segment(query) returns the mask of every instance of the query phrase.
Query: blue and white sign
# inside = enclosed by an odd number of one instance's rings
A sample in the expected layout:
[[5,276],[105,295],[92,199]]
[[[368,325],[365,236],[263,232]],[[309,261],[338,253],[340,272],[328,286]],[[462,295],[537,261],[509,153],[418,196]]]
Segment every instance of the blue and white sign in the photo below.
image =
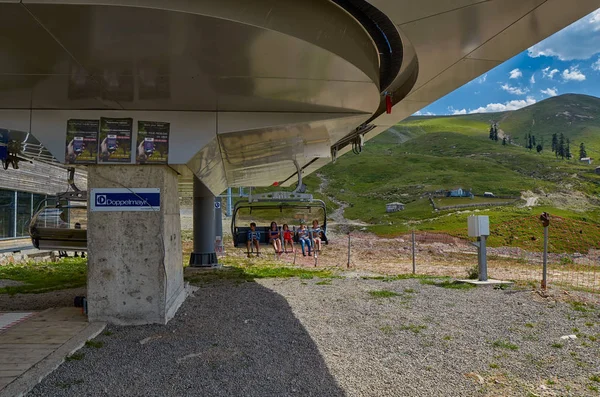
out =
[[160,210],[160,188],[91,188],[90,206],[91,212],[100,211],[113,211],[117,212],[126,211],[156,211]]

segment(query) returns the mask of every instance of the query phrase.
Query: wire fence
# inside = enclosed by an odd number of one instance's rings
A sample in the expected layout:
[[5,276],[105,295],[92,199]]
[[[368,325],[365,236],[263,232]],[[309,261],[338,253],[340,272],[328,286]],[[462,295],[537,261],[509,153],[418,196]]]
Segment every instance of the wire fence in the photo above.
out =
[[[396,275],[414,273],[419,275],[446,276],[458,279],[464,279],[477,276],[478,254],[474,239],[463,238],[435,232],[415,232],[391,238],[382,238],[366,232],[353,232],[346,235],[335,235],[330,237],[331,243],[324,247],[318,258],[295,258],[295,264],[309,266],[333,266],[352,269],[358,272]],[[550,233],[547,273],[547,288],[553,292],[567,295],[574,294],[584,299],[600,303],[600,248],[593,246],[583,252],[582,248],[590,244],[589,237],[582,233],[570,233],[556,230]],[[543,228],[538,226],[536,244],[523,244],[525,248],[518,246],[493,246],[487,248],[487,259],[488,277],[492,279],[510,281],[540,289],[543,276]],[[552,238],[564,240],[553,242]],[[540,249],[536,250],[538,242]]]

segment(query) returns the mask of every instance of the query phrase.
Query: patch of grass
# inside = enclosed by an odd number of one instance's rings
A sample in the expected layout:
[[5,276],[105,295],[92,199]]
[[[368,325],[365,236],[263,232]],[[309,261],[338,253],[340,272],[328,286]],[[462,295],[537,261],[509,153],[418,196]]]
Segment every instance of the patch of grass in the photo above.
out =
[[65,361],[78,361],[83,359],[85,355],[86,354],[77,352],[65,358]]
[[559,349],[564,347],[564,344],[556,342],[551,344],[551,347]]
[[383,326],[379,329],[385,334],[391,334],[393,332],[393,328],[390,326]]
[[99,341],[89,340],[85,342],[85,346],[88,347],[99,349],[99,348],[103,347],[103,342]]
[[39,262],[41,263],[30,262],[22,264],[15,264],[0,266],[0,279],[7,279],[26,283],[20,286],[12,286],[0,288],[0,293],[12,294],[21,293],[40,293],[73,288],[78,288],[86,285],[87,279],[87,259],[81,258],[65,258],[55,262]]
[[411,293],[415,293],[415,290],[411,288],[405,288],[403,291],[406,293],[413,294]]
[[493,342],[493,346],[499,348],[507,349],[512,350],[518,350],[519,348],[518,346],[509,342],[501,340],[497,340]]
[[588,335],[588,339],[593,342],[597,341],[599,339],[596,336],[592,335]]
[[587,322],[586,321],[585,326],[589,327],[593,327],[594,325],[595,324],[591,322]]
[[498,369],[499,367],[499,365],[495,363],[491,363],[490,362],[489,367],[493,369]]
[[401,295],[393,291],[385,290],[371,290],[373,291],[369,291],[369,293],[372,297],[379,298],[389,298],[398,296]]
[[327,279],[328,280],[323,280],[316,283],[314,284],[317,285],[331,285],[331,280]]
[[592,391],[598,392],[600,389],[596,386],[592,384],[588,384],[590,385],[587,385],[587,388]]
[[243,261],[235,262],[230,260],[231,264],[220,269],[196,271],[192,273],[188,273],[185,278],[191,283],[209,283],[223,281],[246,282],[264,278],[288,278],[297,277],[303,280],[318,278],[331,278],[335,277],[334,273],[330,270],[323,269],[313,270],[288,266],[281,266],[281,264],[262,263],[258,264],[247,264]]
[[591,375],[589,379],[594,382],[596,382],[600,383],[600,376],[598,375]]
[[576,334],[580,332],[578,328],[572,328],[572,332]]
[[427,329],[427,326],[425,325],[407,324],[409,325],[404,325],[400,327],[400,330],[404,330],[413,332],[415,334],[419,334],[422,330]]
[[466,269],[467,273],[467,278],[473,280],[475,280],[479,278],[479,271],[478,264]]
[[453,339],[452,336],[448,335],[447,335],[443,337],[443,340],[449,341]]
[[547,384],[551,386],[556,384],[556,382],[554,380],[550,379],[549,378],[546,382]]
[[477,287],[474,284],[464,283],[449,280],[439,281],[429,279],[425,279],[421,280],[421,284],[427,285],[431,285],[449,289],[465,290],[469,290]]
[[102,334],[105,336],[112,336],[113,334],[113,332],[109,331],[104,331]]
[[534,328],[534,324],[530,323],[526,323],[525,326],[525,327],[530,328]]
[[575,301],[571,301],[573,302],[569,302],[573,310],[580,312],[590,312],[594,310],[590,308],[589,308],[585,302]]

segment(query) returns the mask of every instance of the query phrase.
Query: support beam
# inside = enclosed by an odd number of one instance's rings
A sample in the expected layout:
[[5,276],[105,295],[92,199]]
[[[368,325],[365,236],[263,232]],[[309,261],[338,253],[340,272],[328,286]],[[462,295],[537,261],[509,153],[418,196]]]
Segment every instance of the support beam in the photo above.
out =
[[215,215],[215,196],[198,178],[194,177],[193,223],[194,233],[194,251],[191,255],[189,264],[193,267],[211,267],[219,263],[215,251],[215,232],[216,228]]
[[88,313],[89,321],[104,321],[121,325],[165,324],[173,317],[185,298],[183,274],[180,216],[176,173],[168,166],[157,165],[135,166],[102,165],[88,167],[88,187],[93,188],[160,188],[160,207],[152,211],[140,212],[115,211],[105,212],[88,212]]

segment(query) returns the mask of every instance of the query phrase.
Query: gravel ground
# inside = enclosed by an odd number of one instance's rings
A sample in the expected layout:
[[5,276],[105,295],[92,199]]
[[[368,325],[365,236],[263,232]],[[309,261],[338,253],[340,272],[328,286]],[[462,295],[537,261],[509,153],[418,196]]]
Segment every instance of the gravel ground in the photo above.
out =
[[75,296],[82,296],[86,295],[86,287],[78,288],[45,293],[31,294],[18,294],[12,295],[4,294],[0,294],[0,311],[39,310],[43,310],[56,307],[73,307]]
[[[270,279],[244,283],[222,282],[205,285],[186,301],[175,318],[167,326],[111,327],[96,339],[104,344],[101,348],[83,347],[83,359],[66,362],[32,391],[30,396],[167,396],[186,395],[209,396],[398,396],[594,396],[600,383],[589,379],[600,371],[600,313],[597,308],[581,307],[542,298],[528,291],[483,289],[457,290],[422,284],[417,280],[384,281],[347,277],[333,280]],[[397,296],[375,298],[368,292],[383,289],[396,292]],[[579,339],[563,341],[561,335],[579,334]]]

